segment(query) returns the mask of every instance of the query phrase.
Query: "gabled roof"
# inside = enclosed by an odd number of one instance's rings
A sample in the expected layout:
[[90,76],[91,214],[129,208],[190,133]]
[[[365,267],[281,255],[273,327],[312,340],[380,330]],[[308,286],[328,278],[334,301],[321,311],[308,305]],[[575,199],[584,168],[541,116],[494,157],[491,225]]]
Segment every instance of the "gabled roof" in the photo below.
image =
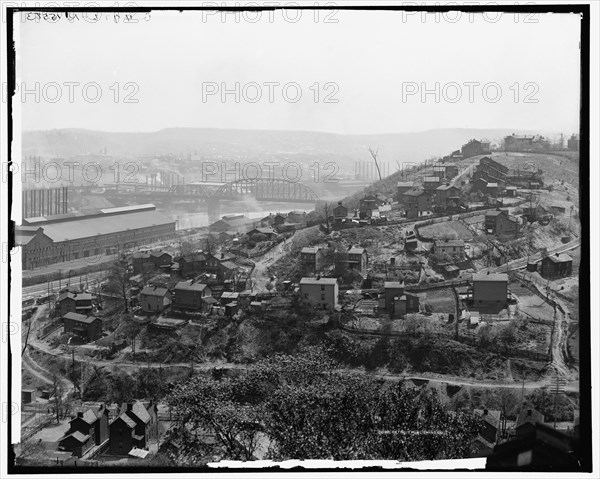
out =
[[522,409],[519,413],[516,423],[517,428],[526,423],[532,423],[530,424],[540,423],[544,423],[544,415],[538,411],[532,408],[527,409]]
[[441,181],[440,180],[438,177],[434,176],[430,176],[428,177],[424,177],[424,182],[433,182],[437,183]]
[[508,213],[504,210],[493,210],[495,211],[487,212],[486,211],[485,216],[493,217],[498,216],[498,215]]
[[404,196],[412,196],[416,197],[426,193],[425,192],[425,191],[421,189],[416,189],[418,190],[410,190],[403,193]]
[[77,416],[73,418],[69,421],[70,423],[76,420],[77,419],[81,419],[88,424],[92,424],[96,421],[97,417],[93,410],[90,408],[83,413],[82,417]]
[[359,247],[355,247],[350,249],[346,252],[349,254],[363,254],[366,250],[363,248]]
[[267,235],[272,234],[276,234],[275,230],[273,228],[269,227],[257,227],[250,231],[249,233],[256,232]]
[[413,186],[413,182],[405,182],[401,181],[397,183],[397,187],[411,187]]
[[140,420],[146,424],[151,420],[150,414],[149,414],[147,410],[141,402],[135,402],[132,406],[132,411]]
[[112,426],[112,424],[120,419],[121,420],[131,429],[135,429],[136,425],[135,421],[129,417],[126,413],[123,413],[117,417],[111,424]]
[[170,291],[166,288],[162,287],[150,286],[146,286],[141,292],[142,295],[153,296],[163,297]]
[[69,312],[62,316],[63,319],[68,319],[79,322],[90,324],[96,320],[99,320],[99,318],[92,316],[87,316],[77,313]]
[[337,284],[337,278],[329,278],[319,277],[321,278],[314,277],[316,278],[310,277],[303,277],[300,282],[301,285],[306,284],[314,285],[318,284],[327,285],[332,285]]
[[436,248],[445,246],[460,247],[464,247],[465,243],[464,244],[464,240],[458,239],[451,239],[449,240],[436,240],[434,244]]
[[67,291],[60,294],[56,300],[60,302],[67,298],[72,299],[86,301],[91,301],[93,296],[89,293],[75,293],[68,291]]
[[404,282],[392,281],[385,281],[384,283],[384,287],[385,289],[398,288],[404,288]]
[[200,292],[204,290],[207,286],[206,284],[198,283],[193,283],[190,281],[182,281],[178,283],[177,284],[174,289],[176,290],[191,291],[196,291]]
[[59,439],[59,443],[66,439],[70,437],[73,437],[77,442],[81,443],[85,443],[90,437],[89,435],[85,435],[78,431],[75,431],[71,433],[66,435]]
[[553,263],[557,263],[572,262],[572,258],[568,255],[564,253],[558,253],[556,254],[547,256],[545,259],[552,261]]
[[492,410],[476,409],[472,412],[482,417],[482,419],[495,428],[498,428],[499,426],[501,415],[501,411],[497,410]]
[[473,282],[478,281],[478,282],[487,281],[492,281],[496,282],[499,281],[508,282],[508,275],[504,273],[499,273],[497,274],[473,274],[472,277]]
[[232,270],[238,269],[238,265],[235,264],[235,263],[228,261],[224,261],[220,263],[220,267],[227,269]]
[[444,184],[437,187],[436,190],[445,191],[451,189],[457,189],[459,188],[452,184]]
[[150,253],[151,256],[157,258],[164,256],[164,255],[171,256],[169,253],[161,251],[154,251]]
[[312,254],[316,254],[322,248],[318,247],[304,247],[303,249],[302,247],[301,253]]

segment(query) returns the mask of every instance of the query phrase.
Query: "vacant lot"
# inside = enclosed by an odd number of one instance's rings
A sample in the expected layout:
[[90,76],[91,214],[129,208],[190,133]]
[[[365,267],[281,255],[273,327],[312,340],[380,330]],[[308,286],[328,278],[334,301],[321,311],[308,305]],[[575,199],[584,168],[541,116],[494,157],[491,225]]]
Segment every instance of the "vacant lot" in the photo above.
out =
[[458,239],[469,240],[473,238],[473,235],[469,229],[461,223],[457,221],[448,221],[422,227],[419,228],[419,232],[424,238],[439,239]]
[[449,289],[441,289],[437,290],[432,290],[419,294],[421,304],[430,306],[432,313],[454,313],[456,309],[455,300],[452,291]]

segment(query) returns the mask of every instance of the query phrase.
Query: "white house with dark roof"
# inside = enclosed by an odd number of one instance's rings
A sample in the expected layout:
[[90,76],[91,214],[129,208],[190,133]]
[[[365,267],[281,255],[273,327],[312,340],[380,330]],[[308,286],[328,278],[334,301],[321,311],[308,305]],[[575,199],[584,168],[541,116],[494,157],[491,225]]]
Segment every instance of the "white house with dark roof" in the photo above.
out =
[[337,278],[325,278],[318,276],[316,277],[305,277],[301,279],[299,287],[301,298],[319,308],[334,311],[338,305],[339,288]]
[[140,292],[139,299],[139,303],[144,313],[161,313],[167,306],[171,304],[171,294],[167,288],[154,286],[147,286]]
[[435,241],[433,250],[437,260],[439,261],[456,259],[454,260],[463,261],[465,254],[465,244],[464,240],[458,239],[444,239]]

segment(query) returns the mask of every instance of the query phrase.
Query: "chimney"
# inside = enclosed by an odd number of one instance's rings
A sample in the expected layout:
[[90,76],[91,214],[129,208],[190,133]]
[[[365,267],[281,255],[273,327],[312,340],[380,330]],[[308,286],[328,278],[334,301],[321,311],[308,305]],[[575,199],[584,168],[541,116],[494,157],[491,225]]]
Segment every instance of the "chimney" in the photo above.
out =
[[317,275],[316,278],[317,281],[321,279],[321,276],[319,275]]
[[488,409],[484,409],[483,411],[483,415],[485,416],[488,415]]
[[340,202],[339,200],[338,205],[341,206],[342,204],[341,200]]
[[527,417],[533,416],[532,415],[532,411],[533,410],[529,409],[527,411]]
[[78,412],[77,415],[78,418],[83,418],[83,412]]
[[559,257],[560,255],[560,253],[556,253],[556,257]]
[[224,253],[221,253],[221,259],[224,259],[225,255]]
[[127,411],[132,411],[133,405],[132,403],[127,403]]

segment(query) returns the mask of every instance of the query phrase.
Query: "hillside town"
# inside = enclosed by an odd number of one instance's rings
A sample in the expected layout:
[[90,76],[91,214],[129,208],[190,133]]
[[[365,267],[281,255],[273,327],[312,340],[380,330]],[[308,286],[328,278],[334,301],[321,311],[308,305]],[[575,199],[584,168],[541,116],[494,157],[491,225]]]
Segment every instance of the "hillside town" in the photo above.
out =
[[[468,442],[467,454],[509,464],[525,442],[552,436],[557,459],[564,460],[578,435],[578,272],[581,247],[577,187],[544,170],[547,160],[537,152],[513,154],[514,136],[503,139],[505,147],[492,149],[487,141],[471,140],[448,156],[400,170],[361,192],[333,202],[318,201],[313,211],[289,210],[253,219],[241,214],[224,215],[206,227],[181,231],[167,213],[149,203],[75,212],[57,204],[53,211],[26,218],[16,230],[16,243],[22,247],[23,289],[23,344],[22,439],[18,456],[25,463],[67,466],[163,464],[182,457],[184,447],[173,434],[183,417],[174,393],[191,379],[236,377],[278,354],[301,355],[305,348],[325,348],[339,366],[384,381],[402,379],[406,389],[434,395],[452,411],[469,414],[478,424]],[[234,440],[250,459],[266,459],[277,437],[265,426],[258,429],[249,446],[240,434]],[[223,437],[208,427],[201,432],[202,444],[210,444],[213,458],[228,457]],[[570,162],[578,153],[567,149],[557,154]],[[57,202],[68,195],[39,190]]]
[[2,438],[6,448],[0,476],[228,475],[398,476],[404,474],[462,475],[549,474],[582,477],[598,472],[597,356],[594,346],[594,233],[590,204],[596,181],[593,93],[595,16],[600,5],[520,2],[443,5],[438,2],[197,2],[182,5],[160,2],[60,5],[2,2],[6,48],[1,196],[0,265]]

